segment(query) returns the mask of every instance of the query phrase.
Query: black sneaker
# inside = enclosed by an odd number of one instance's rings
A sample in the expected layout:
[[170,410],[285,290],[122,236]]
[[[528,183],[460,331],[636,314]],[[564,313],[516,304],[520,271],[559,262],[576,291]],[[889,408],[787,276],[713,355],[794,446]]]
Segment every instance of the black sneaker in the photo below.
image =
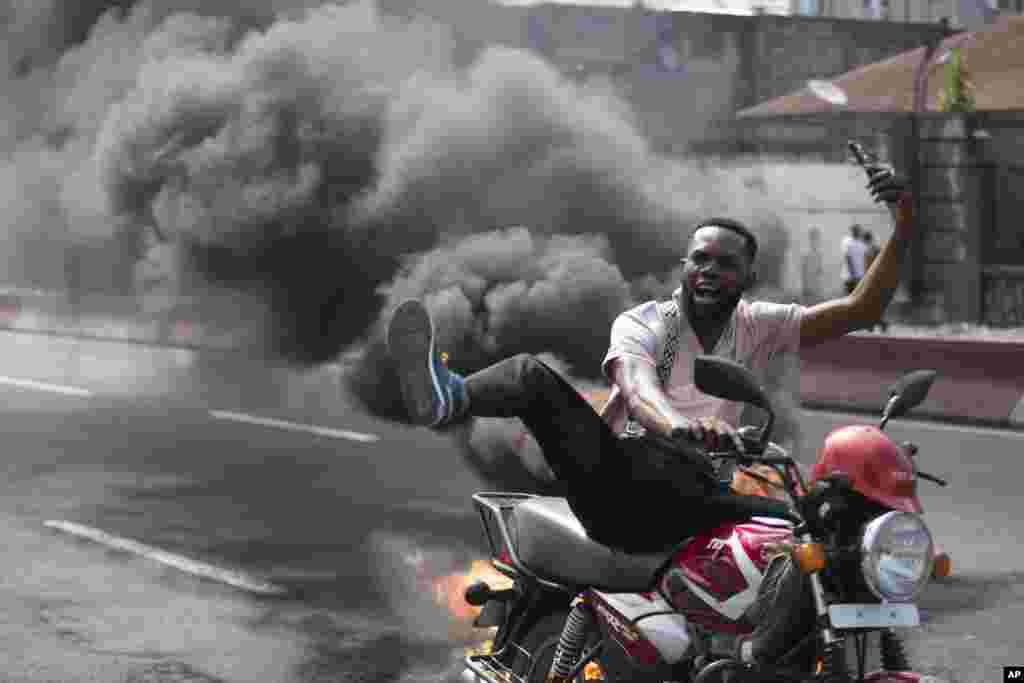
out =
[[396,369],[403,398],[410,418],[416,424],[433,427],[442,427],[460,418],[466,412],[467,404],[463,377],[449,370],[435,351],[433,324],[425,307],[419,300],[407,300],[396,309],[387,329],[387,341],[388,351]]

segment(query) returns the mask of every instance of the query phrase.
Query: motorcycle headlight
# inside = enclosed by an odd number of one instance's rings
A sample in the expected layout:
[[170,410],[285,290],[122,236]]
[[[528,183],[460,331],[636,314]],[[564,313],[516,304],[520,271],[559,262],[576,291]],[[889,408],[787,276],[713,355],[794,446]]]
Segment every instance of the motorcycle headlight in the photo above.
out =
[[910,602],[926,587],[931,576],[933,560],[933,541],[929,529],[920,517],[911,513],[893,511],[877,517],[865,526],[861,543],[861,569],[868,587],[881,600],[891,602]]

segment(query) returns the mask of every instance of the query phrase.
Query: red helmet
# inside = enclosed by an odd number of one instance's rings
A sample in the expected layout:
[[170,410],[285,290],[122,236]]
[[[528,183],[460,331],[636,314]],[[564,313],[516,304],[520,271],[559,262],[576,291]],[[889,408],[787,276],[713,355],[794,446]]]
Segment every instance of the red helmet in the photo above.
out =
[[811,476],[812,483],[839,471],[848,475],[853,489],[862,495],[891,509],[921,514],[922,508],[916,493],[916,473],[912,458],[877,427],[865,426],[847,426],[833,430],[826,438]]

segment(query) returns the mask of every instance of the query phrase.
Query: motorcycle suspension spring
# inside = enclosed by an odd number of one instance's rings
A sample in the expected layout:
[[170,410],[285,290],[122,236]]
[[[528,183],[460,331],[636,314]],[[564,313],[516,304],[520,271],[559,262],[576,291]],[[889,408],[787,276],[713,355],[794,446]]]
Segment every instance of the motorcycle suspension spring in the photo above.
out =
[[592,623],[592,614],[589,607],[582,603],[577,603],[570,612],[558,642],[550,671],[547,678],[547,683],[563,683],[568,681],[569,677],[582,654],[588,628]]
[[882,669],[890,672],[907,671],[910,669],[909,659],[902,639],[893,630],[884,630],[881,635],[881,641],[880,645]]

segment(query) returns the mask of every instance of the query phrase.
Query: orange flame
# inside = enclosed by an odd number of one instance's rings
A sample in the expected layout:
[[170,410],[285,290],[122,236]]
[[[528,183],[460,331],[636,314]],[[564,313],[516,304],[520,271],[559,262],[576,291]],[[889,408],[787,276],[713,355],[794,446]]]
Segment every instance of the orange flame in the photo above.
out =
[[473,627],[473,622],[482,610],[467,603],[464,596],[465,590],[471,585],[479,581],[485,581],[494,591],[509,588],[514,584],[511,579],[499,572],[487,560],[474,560],[467,571],[448,574],[434,579],[431,586],[435,604],[444,609],[452,621],[450,631],[454,638],[462,640],[479,640],[488,638],[492,635],[492,629],[478,629]]

